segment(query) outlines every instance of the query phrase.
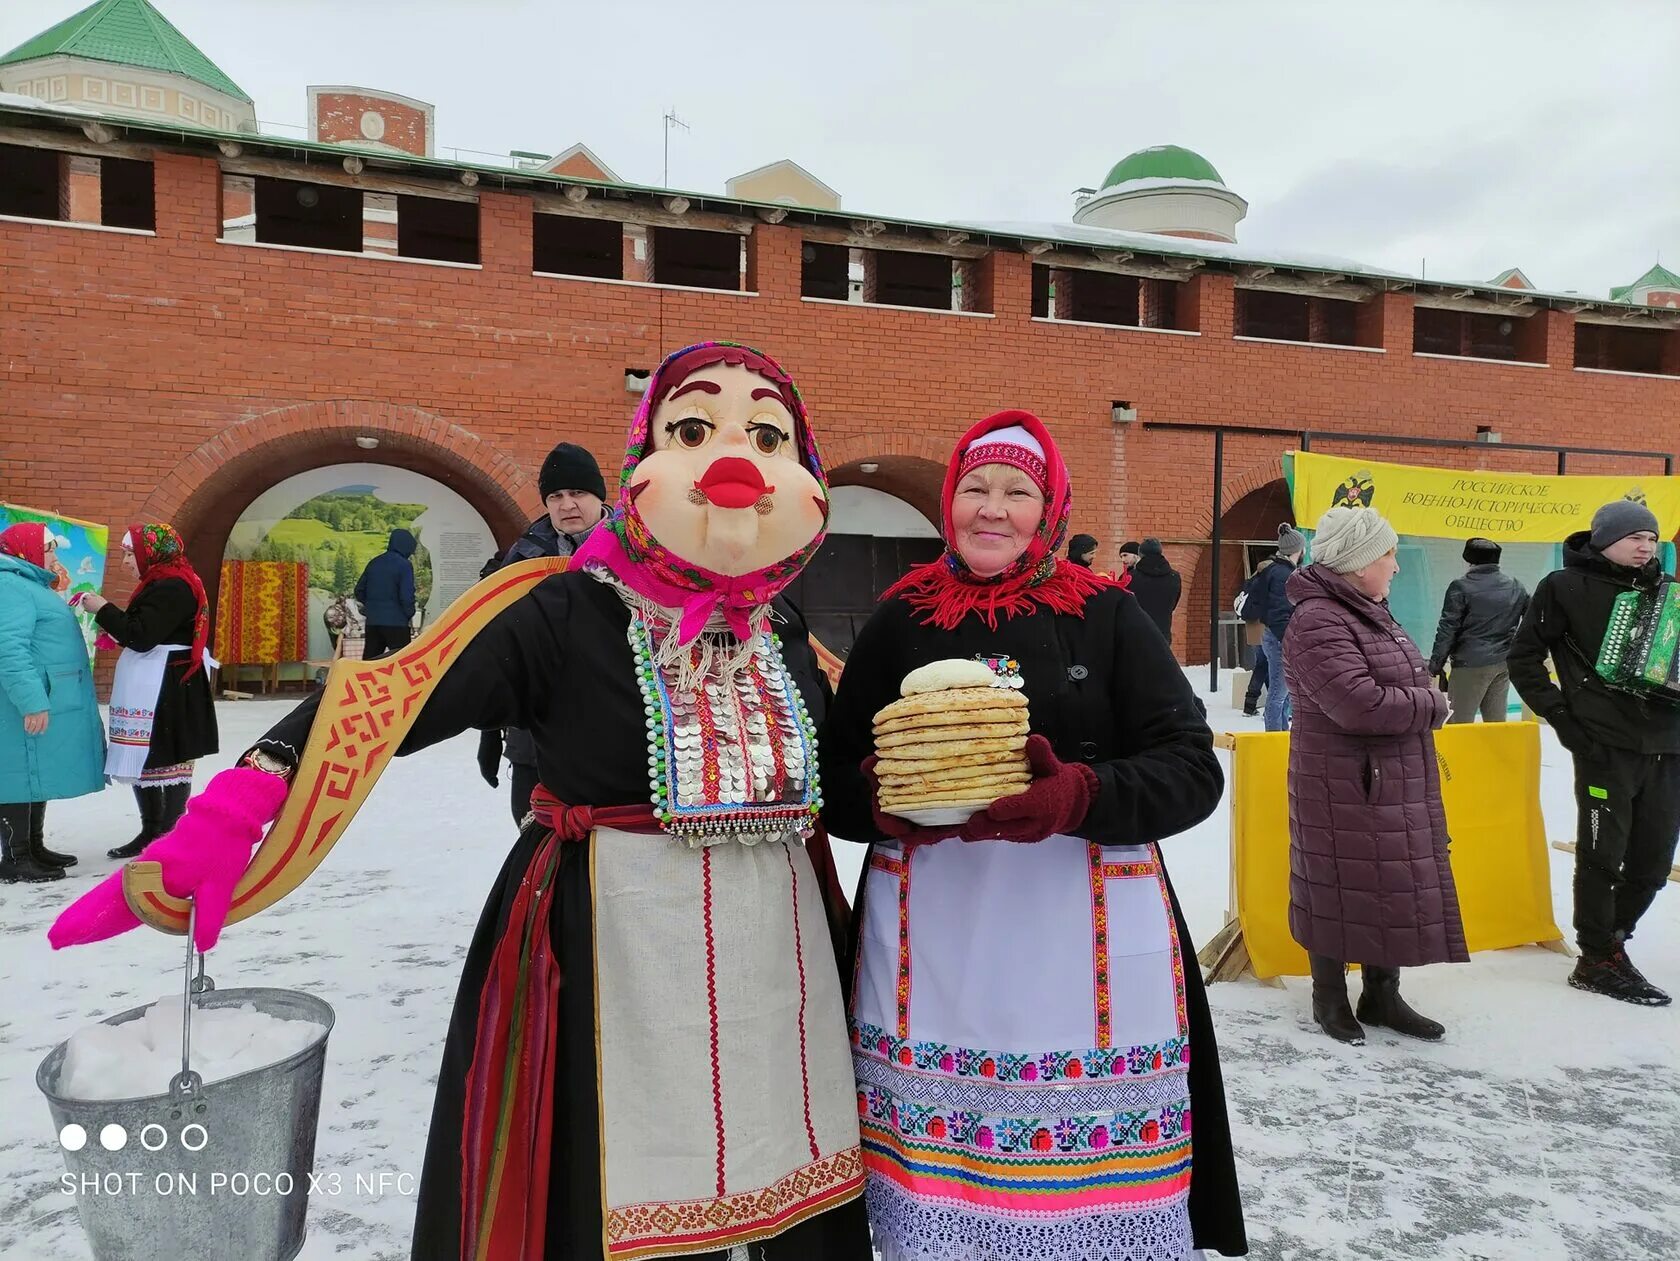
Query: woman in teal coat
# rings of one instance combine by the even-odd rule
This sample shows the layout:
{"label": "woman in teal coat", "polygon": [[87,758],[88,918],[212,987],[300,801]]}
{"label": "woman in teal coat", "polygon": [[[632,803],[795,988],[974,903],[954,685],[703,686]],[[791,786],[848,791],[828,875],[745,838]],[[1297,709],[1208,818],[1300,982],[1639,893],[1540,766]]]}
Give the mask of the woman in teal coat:
{"label": "woman in teal coat", "polygon": [[53,548],[51,536],[40,523],[22,523],[0,532],[0,882],[56,880],[77,858],[45,849],[43,842],[45,802],[99,791],[104,785],[105,744],[85,641],[74,613],[53,590],[49,562]]}

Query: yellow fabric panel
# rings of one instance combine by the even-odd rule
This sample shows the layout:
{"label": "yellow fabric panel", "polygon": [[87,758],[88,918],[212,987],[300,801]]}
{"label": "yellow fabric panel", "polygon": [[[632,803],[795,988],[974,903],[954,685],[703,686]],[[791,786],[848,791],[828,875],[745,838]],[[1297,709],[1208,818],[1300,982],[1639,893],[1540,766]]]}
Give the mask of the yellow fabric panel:
{"label": "yellow fabric panel", "polygon": [[[1435,733],[1448,831],[1452,838],[1451,859],[1469,948],[1472,952],[1561,939],[1552,909],[1548,853],[1539,796],[1539,735],[1536,723],[1454,724]],[[1234,737],[1232,780],[1232,861],[1234,885],[1246,947],[1256,976],[1307,975],[1307,957],[1289,931],[1288,735],[1284,733],[1241,733]]]}

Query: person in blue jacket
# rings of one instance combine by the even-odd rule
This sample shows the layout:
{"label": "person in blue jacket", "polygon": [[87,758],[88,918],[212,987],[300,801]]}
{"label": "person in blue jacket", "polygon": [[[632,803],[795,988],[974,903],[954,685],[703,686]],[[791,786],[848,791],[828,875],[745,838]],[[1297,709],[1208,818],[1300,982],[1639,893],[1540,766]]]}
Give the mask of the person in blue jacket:
{"label": "person in blue jacket", "polygon": [[365,657],[373,658],[407,646],[412,636],[412,621],[416,610],[415,579],[412,558],[417,548],[417,540],[409,530],[399,528],[391,531],[386,551],[368,563],[356,585],[353,598],[362,606],[366,619]]}
{"label": "person in blue jacket", "polygon": [[57,880],[77,858],[44,848],[45,802],[97,792],[104,787],[105,739],[95,696],[87,647],[73,611],[52,589],[52,538],[39,523],[19,523],[0,533],[0,882]]}
{"label": "person in blue jacket", "polygon": [[1292,712],[1290,695],[1282,664],[1282,644],[1293,610],[1293,604],[1286,592],[1287,582],[1302,560],[1305,550],[1305,538],[1287,523],[1278,526],[1278,544],[1275,559],[1252,578],[1252,588],[1244,607],[1244,615],[1263,622],[1262,648],[1268,668],[1267,695],[1264,714],[1266,732],[1288,731]]}

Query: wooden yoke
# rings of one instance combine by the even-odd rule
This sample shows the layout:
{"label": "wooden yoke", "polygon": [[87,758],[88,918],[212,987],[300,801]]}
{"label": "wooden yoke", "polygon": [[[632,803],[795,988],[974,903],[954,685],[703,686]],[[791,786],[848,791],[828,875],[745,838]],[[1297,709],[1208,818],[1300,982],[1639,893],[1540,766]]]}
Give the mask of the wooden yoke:
{"label": "wooden yoke", "polygon": [[[316,715],[284,805],[236,887],[226,924],[235,923],[270,907],[305,882],[341,836],[408,733],[433,690],[464,647],[487,624],[544,579],[567,568],[569,558],[540,558],[512,564],[481,580],[453,602],[434,625],[397,653],[367,661],[338,660],[331,668]],[[168,894],[163,885],[160,863],[140,859],[125,864],[122,890],[131,909],[145,923],[172,935],[185,935],[191,901]]]}

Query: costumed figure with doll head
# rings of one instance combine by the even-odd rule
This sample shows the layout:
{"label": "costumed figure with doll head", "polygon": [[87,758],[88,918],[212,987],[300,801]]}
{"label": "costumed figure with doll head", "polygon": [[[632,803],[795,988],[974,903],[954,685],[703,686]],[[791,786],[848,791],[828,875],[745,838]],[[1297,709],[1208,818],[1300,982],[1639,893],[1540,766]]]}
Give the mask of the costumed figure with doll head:
{"label": "costumed figure with doll head", "polygon": [[[446,1042],[418,1201],[413,1256],[491,1261],[672,1256],[867,1261],[861,1161],[834,941],[837,891],[820,830],[815,728],[829,697],[799,613],[779,595],[821,543],[828,516],[828,491],[816,442],[794,381],[769,357],[740,345],[707,342],[670,355],[655,374],[633,422],[616,510],[571,558],[523,562],[555,570],[481,626],[429,690],[398,751],[408,753],[471,728],[522,727],[532,732],[541,780],[529,819],[493,887],[468,955]],[[152,845],[167,893],[195,899],[202,947],[213,942],[252,846],[292,792],[320,701],[302,704],[194,801],[176,832]],[[134,923],[120,889],[104,886],[67,910],[53,930],[55,946],[99,939]],[[454,610],[424,636],[381,662],[339,664],[393,680],[417,673]],[[519,579],[516,565],[487,577],[473,592],[500,590]]]}
{"label": "costumed figure with doll head", "polygon": [[974,1257],[1053,1257],[1079,1261],[1186,1261],[1199,1247],[1241,1256],[1247,1249],[1212,1025],[1190,937],[1165,873],[1170,838],[1208,817],[1220,800],[1223,779],[1200,703],[1149,616],[1114,580],[1059,557],[1071,511],[1069,475],[1047,427],[1028,412],[1006,411],[975,424],[953,450],[943,488],[944,557],[915,569],[888,591],[851,649],[821,743],[827,823],[838,837],[873,842],[860,889],[850,1024],[871,1223],[884,1261],[966,1261]]}

